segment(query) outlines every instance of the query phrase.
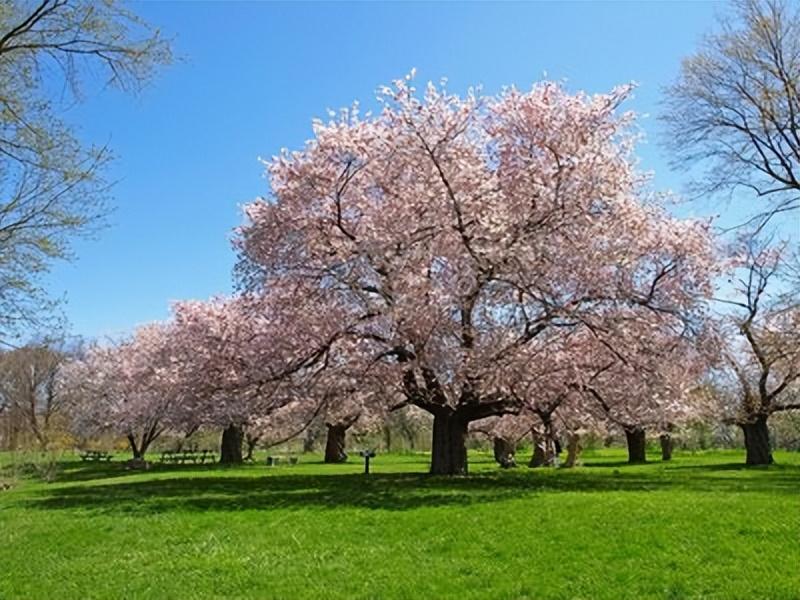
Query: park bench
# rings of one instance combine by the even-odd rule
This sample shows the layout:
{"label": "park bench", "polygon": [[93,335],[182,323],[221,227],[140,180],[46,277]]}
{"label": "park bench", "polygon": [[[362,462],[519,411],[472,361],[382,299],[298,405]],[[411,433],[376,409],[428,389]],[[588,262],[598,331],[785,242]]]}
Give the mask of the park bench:
{"label": "park bench", "polygon": [[112,455],[110,453],[103,451],[87,450],[79,451],[79,456],[83,462],[90,461],[96,462],[104,460],[108,462],[112,459]]}
{"label": "park bench", "polygon": [[162,452],[158,462],[164,463],[183,464],[187,462],[204,464],[208,460],[213,463],[216,456],[215,452],[211,450],[204,450],[200,451],[194,450],[168,450]]}
{"label": "park bench", "polygon": [[267,466],[276,466],[282,461],[288,462],[288,464],[293,465],[297,464],[298,458],[294,456],[285,457],[275,456],[268,456],[266,459]]}

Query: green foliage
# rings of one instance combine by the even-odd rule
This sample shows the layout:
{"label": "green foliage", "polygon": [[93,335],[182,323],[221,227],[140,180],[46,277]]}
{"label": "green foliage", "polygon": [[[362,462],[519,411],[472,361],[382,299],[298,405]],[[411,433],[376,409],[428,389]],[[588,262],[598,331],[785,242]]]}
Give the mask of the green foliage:
{"label": "green foliage", "polygon": [[125,472],[119,464],[89,464],[66,460],[56,483],[46,484],[29,477],[0,495],[0,598],[456,598],[615,599],[634,598],[795,599],[800,591],[797,492],[800,482],[800,455],[776,452],[777,466],[746,469],[741,452],[676,453],[673,462],[628,466],[622,449],[605,449],[585,453],[586,466],[572,470],[497,470],[490,456],[476,453],[469,459],[473,474],[464,478],[439,478],[427,476],[428,455],[379,455],[372,463],[374,475],[364,477],[360,460],[340,465],[322,465],[317,457],[303,456],[299,465],[265,468],[264,463],[236,468],[212,466],[156,467],[148,473]]}
{"label": "green foliage", "polygon": [[40,278],[54,259],[69,258],[72,238],[92,233],[107,211],[108,183],[102,175],[112,155],[107,147],[83,146],[63,116],[70,104],[80,100],[87,83],[99,83],[135,92],[150,80],[158,67],[171,61],[170,46],[160,33],[112,0],[59,0],[13,1],[0,2],[0,335],[14,332],[23,326],[38,325],[52,307],[41,289]]}

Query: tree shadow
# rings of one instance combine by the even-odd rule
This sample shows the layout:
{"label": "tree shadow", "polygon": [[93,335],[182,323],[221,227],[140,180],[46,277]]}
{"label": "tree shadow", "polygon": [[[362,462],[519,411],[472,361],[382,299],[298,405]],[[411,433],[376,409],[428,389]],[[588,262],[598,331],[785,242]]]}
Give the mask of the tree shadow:
{"label": "tree shadow", "polygon": [[[586,460],[582,466],[588,468],[600,467],[609,468],[615,468],[631,466],[636,466],[631,464],[626,460]],[[652,464],[652,461],[647,463],[639,463],[642,464]]]}
{"label": "tree shadow", "polygon": [[30,507],[49,510],[77,508],[106,513],[152,514],[173,511],[302,510],[307,508],[334,509],[345,507],[395,511],[411,510],[422,507],[463,506],[555,492],[641,492],[667,490],[688,490],[700,492],[747,492],[796,494],[800,485],[800,468],[793,468],[754,480],[715,476],[711,474],[666,475],[639,471],[604,473],[589,470],[536,472],[521,468],[515,472],[487,472],[465,477],[443,478],[420,473],[362,474],[322,474],[272,473],[256,476],[246,472],[238,476],[216,473],[193,473],[188,476],[41,488],[38,495],[23,502]]}
{"label": "tree shadow", "polygon": [[669,467],[678,471],[688,471],[721,472],[728,471],[751,472],[794,472],[800,474],[800,466],[789,464],[774,463],[770,465],[748,465],[743,462],[731,462],[727,463],[689,465],[677,465]]}
{"label": "tree shadow", "polygon": [[[217,462],[207,462],[203,464],[189,463],[182,464],[151,462],[148,471],[125,468],[125,461],[109,462],[86,462],[78,460],[68,460],[59,462],[57,482],[66,483],[101,480],[114,478],[138,476],[144,472],[151,473],[173,473],[177,474],[212,473],[230,471],[244,471],[256,470],[266,473],[279,473],[285,469],[310,466],[329,467],[320,456],[302,457],[294,466],[284,461],[275,466],[267,466],[264,460],[249,461],[236,465],[223,465]],[[418,455],[401,455],[401,460],[394,464],[405,469],[419,467],[419,471],[427,471],[431,458],[423,453]],[[470,464],[474,466],[496,463],[492,457],[479,456],[470,458]],[[345,464],[358,466],[362,464],[360,457],[354,456]],[[30,475],[35,478],[35,474],[32,470]]]}
{"label": "tree shadow", "polygon": [[[100,480],[141,475],[144,471],[126,468],[125,461],[104,463],[86,463],[78,461],[64,462],[58,477],[58,482],[76,482]],[[217,463],[193,464],[178,465],[154,463],[146,472],[157,473],[165,472],[184,473],[206,473],[225,468]]]}

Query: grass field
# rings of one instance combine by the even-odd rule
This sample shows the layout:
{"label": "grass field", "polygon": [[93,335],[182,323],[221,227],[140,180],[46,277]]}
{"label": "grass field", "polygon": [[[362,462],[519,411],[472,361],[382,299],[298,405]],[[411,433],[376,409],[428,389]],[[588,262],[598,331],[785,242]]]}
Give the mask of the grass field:
{"label": "grass field", "polygon": [[49,599],[82,598],[326,598],[615,599],[629,598],[800,599],[800,454],[775,453],[778,464],[767,469],[743,468],[741,452],[678,453],[670,464],[625,465],[623,450],[606,450],[584,456],[585,466],[572,470],[498,470],[487,456],[472,454],[470,477],[450,479],[428,477],[426,455],[378,456],[369,477],[362,475],[360,461],[334,466],[320,464],[318,457],[304,457],[297,466],[163,467],[144,473],[125,473],[119,464],[101,465],[64,460],[54,483],[44,483],[31,476],[18,479],[14,488],[0,492],[0,598]]}

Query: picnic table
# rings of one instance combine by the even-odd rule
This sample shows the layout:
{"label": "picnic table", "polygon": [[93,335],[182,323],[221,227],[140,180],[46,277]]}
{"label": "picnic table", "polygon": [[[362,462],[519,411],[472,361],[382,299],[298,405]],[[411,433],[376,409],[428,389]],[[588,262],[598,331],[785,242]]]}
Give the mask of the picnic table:
{"label": "picnic table", "polygon": [[217,456],[214,450],[167,450],[162,452],[159,461],[160,463],[183,464],[187,462],[204,464],[206,460],[213,462]]}
{"label": "picnic table", "polygon": [[296,465],[299,459],[295,456],[284,457],[278,456],[268,456],[266,459],[267,466],[274,466],[278,465],[281,461],[285,461],[292,465]]}
{"label": "picnic table", "polygon": [[88,450],[80,450],[79,455],[82,461],[91,461],[98,462],[104,460],[108,462],[112,459],[112,454],[104,451]]}

